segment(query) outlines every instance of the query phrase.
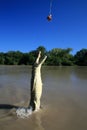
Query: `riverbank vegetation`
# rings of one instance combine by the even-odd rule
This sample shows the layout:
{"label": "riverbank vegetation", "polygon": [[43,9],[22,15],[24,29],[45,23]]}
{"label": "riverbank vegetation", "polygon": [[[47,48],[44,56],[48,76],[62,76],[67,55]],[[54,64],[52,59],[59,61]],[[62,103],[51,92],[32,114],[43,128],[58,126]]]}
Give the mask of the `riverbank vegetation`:
{"label": "riverbank vegetation", "polygon": [[0,52],[0,65],[32,65],[34,62],[36,58],[38,51],[41,51],[42,52],[42,56],[47,55],[48,57],[45,63],[45,65],[58,66],[69,66],[76,65],[83,66],[87,66],[87,49],[82,49],[75,53],[77,54],[73,55],[72,56],[71,51],[74,49],[70,48],[65,49],[57,48],[53,48],[53,49],[49,51],[48,52],[44,46],[39,46],[37,49],[29,52],[25,53],[18,51],[9,51],[5,53],[4,52]]}

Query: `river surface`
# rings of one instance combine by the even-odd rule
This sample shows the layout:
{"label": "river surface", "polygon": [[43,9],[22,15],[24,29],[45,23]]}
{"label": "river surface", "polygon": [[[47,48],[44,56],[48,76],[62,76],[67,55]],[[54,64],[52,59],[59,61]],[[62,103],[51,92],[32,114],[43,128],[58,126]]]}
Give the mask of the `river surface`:
{"label": "river surface", "polygon": [[31,67],[29,66],[0,66],[0,130],[87,130],[87,67],[42,67],[42,75],[43,87],[43,91],[41,99],[41,109],[37,112],[31,113],[33,114],[28,117],[30,118],[22,119],[17,117],[16,113],[16,109],[19,107],[27,107],[29,103],[30,99],[30,87],[31,71]]}

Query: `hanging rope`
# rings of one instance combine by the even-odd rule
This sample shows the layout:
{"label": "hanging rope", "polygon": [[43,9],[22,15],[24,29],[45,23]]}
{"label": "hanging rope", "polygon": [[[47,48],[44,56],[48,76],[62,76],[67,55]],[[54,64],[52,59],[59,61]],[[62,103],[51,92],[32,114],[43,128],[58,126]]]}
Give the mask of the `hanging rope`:
{"label": "hanging rope", "polygon": [[53,0],[50,0],[50,7],[49,14],[51,14],[52,10],[52,4]]}
{"label": "hanging rope", "polygon": [[50,21],[52,20],[52,4],[53,0],[50,0],[50,6],[49,15],[47,16],[47,20]]}

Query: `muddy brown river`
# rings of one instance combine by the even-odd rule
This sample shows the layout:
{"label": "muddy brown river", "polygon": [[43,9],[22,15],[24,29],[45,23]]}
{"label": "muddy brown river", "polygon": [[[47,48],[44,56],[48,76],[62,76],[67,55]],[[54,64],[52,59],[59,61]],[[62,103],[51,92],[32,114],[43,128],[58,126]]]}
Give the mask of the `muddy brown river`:
{"label": "muddy brown river", "polygon": [[42,72],[43,90],[41,101],[41,109],[37,112],[32,113],[29,117],[30,118],[21,119],[23,118],[18,118],[16,113],[16,109],[20,107],[27,107],[29,103],[30,99],[30,85],[31,71],[31,67],[29,66],[0,66],[0,130],[87,130],[87,67],[47,67],[43,66],[42,68]]}

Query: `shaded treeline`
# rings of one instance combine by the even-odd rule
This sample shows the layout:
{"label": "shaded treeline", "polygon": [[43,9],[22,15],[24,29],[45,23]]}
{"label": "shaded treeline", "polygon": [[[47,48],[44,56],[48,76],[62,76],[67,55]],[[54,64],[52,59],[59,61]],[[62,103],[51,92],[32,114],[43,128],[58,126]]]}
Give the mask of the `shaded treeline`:
{"label": "shaded treeline", "polygon": [[6,53],[0,52],[0,65],[32,65],[34,62],[36,58],[38,51],[41,51],[42,52],[42,56],[47,55],[48,57],[45,63],[45,65],[59,66],[62,65],[67,66],[78,65],[83,66],[87,66],[87,49],[82,49],[79,51],[75,53],[77,54],[73,55],[71,54],[72,48],[63,49],[59,48],[55,48],[49,51],[48,52],[44,46],[40,46],[35,50],[31,51],[27,53],[25,53],[18,51],[9,51]]}

